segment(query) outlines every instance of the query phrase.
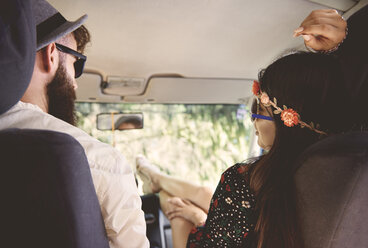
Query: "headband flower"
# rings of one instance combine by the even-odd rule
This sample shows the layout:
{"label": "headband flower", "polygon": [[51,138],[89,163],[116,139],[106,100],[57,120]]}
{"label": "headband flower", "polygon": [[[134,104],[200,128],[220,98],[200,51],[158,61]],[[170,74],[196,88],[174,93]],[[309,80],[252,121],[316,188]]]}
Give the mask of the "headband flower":
{"label": "headband flower", "polygon": [[260,96],[260,100],[263,105],[267,107],[271,105],[269,97],[267,94],[268,93],[262,92]]}
{"label": "headband flower", "polygon": [[[271,100],[266,92],[262,92],[260,88],[260,85],[258,81],[254,81],[252,89],[253,94],[259,99],[262,104],[266,107],[272,106],[275,110],[272,112],[275,114],[280,114],[281,120],[283,121],[285,126],[291,127],[299,125],[303,128],[306,127],[320,134],[328,135],[326,133],[315,128],[315,126],[313,122],[312,121],[309,125],[301,120],[300,116],[296,111],[291,108],[286,107],[288,106],[283,105],[283,109],[277,106],[277,100],[274,96],[273,100]],[[317,127],[318,129],[318,124]]]}
{"label": "headband flower", "polygon": [[260,86],[258,82],[256,81],[255,80],[252,87],[252,91],[255,96],[257,96],[259,94],[260,90]]}
{"label": "headband flower", "polygon": [[292,109],[284,109],[281,113],[281,120],[283,120],[285,125],[289,127],[292,127],[299,124],[299,116],[297,112]]}

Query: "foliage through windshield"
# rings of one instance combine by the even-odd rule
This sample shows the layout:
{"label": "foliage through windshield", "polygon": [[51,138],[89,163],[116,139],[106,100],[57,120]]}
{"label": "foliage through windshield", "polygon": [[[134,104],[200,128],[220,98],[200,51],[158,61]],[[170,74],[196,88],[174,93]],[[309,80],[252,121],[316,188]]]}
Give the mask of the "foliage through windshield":
{"label": "foliage through windshield", "polygon": [[[78,126],[94,137],[101,141],[115,146],[127,159],[133,168],[135,164],[135,155],[142,154],[159,167],[161,171],[171,175],[212,187],[216,186],[222,172],[232,165],[248,158],[250,147],[250,135],[253,131],[252,126],[246,106],[242,105],[195,105],[173,104],[130,104],[100,103],[77,103],[76,108],[79,119]],[[144,112],[144,129],[117,131],[101,131],[96,129],[96,114],[108,112]]]}

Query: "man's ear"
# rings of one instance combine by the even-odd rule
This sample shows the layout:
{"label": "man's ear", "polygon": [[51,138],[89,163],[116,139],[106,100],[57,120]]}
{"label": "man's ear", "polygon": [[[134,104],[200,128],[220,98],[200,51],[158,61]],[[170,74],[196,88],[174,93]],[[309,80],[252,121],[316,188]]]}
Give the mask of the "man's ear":
{"label": "man's ear", "polygon": [[58,66],[58,61],[59,59],[57,49],[55,43],[51,43],[41,50],[42,56],[43,69],[44,69],[46,73],[51,73],[53,74],[56,70]]}

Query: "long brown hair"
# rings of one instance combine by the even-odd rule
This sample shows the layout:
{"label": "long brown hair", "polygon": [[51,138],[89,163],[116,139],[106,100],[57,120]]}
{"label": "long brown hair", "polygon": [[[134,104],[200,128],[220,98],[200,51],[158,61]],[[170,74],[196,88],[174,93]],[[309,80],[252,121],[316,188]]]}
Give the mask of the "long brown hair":
{"label": "long brown hair", "polygon": [[[271,149],[268,153],[260,158],[252,168],[250,180],[250,185],[256,196],[257,201],[256,210],[259,216],[255,228],[255,236],[258,241],[257,248],[302,248],[303,244],[298,217],[293,165],[298,156],[309,146],[323,137],[307,128],[301,128],[300,126],[288,127],[284,125],[279,115],[274,115],[276,130],[275,140]],[[261,90],[269,95],[272,100],[275,96],[279,106],[286,105],[299,113],[303,121],[308,123],[312,121],[320,125],[320,129],[330,134],[337,133],[347,129],[349,122],[344,118],[349,118],[344,99],[348,99],[338,62],[332,57],[328,55],[307,53],[295,53],[278,59],[259,74],[259,78]]]}

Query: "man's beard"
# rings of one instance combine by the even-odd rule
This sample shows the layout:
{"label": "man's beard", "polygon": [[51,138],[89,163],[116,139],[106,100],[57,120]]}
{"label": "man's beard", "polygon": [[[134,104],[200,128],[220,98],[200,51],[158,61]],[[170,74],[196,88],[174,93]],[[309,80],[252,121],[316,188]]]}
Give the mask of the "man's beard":
{"label": "man's beard", "polygon": [[73,81],[67,73],[64,63],[60,60],[59,66],[56,72],[54,79],[47,85],[48,107],[48,113],[70,124],[75,126],[77,121],[75,109],[74,104],[76,97],[75,91],[73,85]]}

